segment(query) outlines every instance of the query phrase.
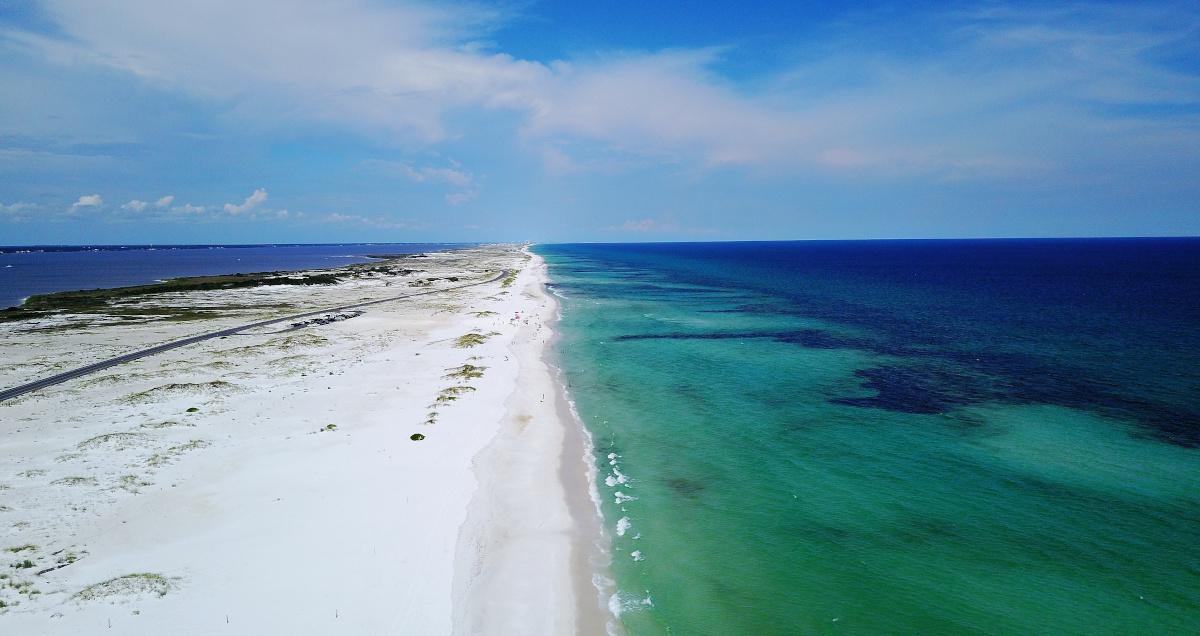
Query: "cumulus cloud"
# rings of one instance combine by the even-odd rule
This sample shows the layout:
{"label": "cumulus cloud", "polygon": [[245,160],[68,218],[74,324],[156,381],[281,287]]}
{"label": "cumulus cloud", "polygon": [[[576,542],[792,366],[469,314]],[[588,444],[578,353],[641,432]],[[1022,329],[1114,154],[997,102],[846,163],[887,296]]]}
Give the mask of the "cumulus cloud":
{"label": "cumulus cloud", "polygon": [[120,206],[122,210],[138,213],[143,212],[152,207],[159,210],[164,210],[170,207],[175,197],[171,194],[157,199],[156,201],[152,203],[145,201],[134,199]]}
{"label": "cumulus cloud", "polygon": [[196,215],[203,214],[206,208],[203,206],[196,206],[188,203],[183,205],[172,207],[170,211],[190,215]]}
{"label": "cumulus cloud", "polygon": [[237,215],[245,213],[257,207],[268,199],[268,192],[264,189],[258,188],[240,204],[227,203],[222,207],[226,212],[233,215]]}
{"label": "cumulus cloud", "polygon": [[103,198],[98,194],[80,196],[76,202],[71,207],[72,211],[87,207],[98,207],[103,205]]}

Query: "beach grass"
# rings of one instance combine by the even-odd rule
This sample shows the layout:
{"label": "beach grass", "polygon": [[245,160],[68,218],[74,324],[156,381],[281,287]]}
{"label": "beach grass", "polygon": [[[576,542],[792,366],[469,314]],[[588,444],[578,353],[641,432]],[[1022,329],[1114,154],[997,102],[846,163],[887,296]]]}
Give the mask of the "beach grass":
{"label": "beach grass", "polygon": [[443,377],[454,379],[467,380],[481,378],[486,367],[469,364],[465,364],[461,366],[452,369]]}
{"label": "beach grass", "polygon": [[177,587],[177,583],[172,579],[157,573],[134,573],[117,577],[95,584],[86,587],[72,596],[72,600],[81,601],[101,600],[113,597],[143,594],[147,593],[162,597]]}
{"label": "beach grass", "polygon": [[458,348],[469,348],[483,344],[488,339],[489,335],[477,333],[469,333],[458,337],[455,341],[454,346]]}
{"label": "beach grass", "polygon": [[145,461],[146,465],[152,467],[160,467],[170,463],[177,457],[187,452],[208,447],[212,444],[205,440],[195,439],[185,443],[170,447],[160,453],[155,453]]}

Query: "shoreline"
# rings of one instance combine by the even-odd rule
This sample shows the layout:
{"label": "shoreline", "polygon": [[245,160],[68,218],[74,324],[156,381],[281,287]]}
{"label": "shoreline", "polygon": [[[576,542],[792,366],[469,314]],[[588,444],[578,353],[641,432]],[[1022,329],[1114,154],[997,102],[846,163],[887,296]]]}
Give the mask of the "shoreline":
{"label": "shoreline", "polygon": [[[576,412],[568,391],[561,381],[561,371],[555,366],[555,381],[560,418],[568,424],[564,442],[561,478],[571,493],[568,497],[568,506],[580,525],[573,565],[576,569],[576,591],[579,604],[590,617],[585,623],[593,625],[603,624],[607,636],[624,636],[626,632],[611,608],[610,600],[617,591],[616,584],[609,569],[611,565],[611,538],[607,532],[599,503],[599,494],[596,481],[598,473],[593,462],[593,443],[590,434]],[[581,465],[572,470],[570,458],[576,458]]]}
{"label": "shoreline", "polygon": [[[556,393],[556,410],[567,431],[564,440],[560,477],[569,492],[568,505],[579,526],[574,565],[577,570],[577,592],[579,604],[588,607],[593,613],[589,622],[595,626],[602,617],[606,635],[611,636],[625,636],[626,632],[617,614],[612,611],[610,599],[617,593],[616,583],[610,570],[612,558],[611,538],[604,523],[598,481],[599,472],[595,464],[594,443],[590,432],[577,412],[575,403],[565,382],[556,346],[561,338],[561,331],[555,330],[545,348],[544,359],[551,370]],[[561,322],[561,302],[543,283],[543,289],[555,304],[554,326]],[[548,268],[542,261],[547,273],[543,282],[548,283]]]}
{"label": "shoreline", "polygon": [[586,432],[573,414],[552,359],[559,305],[546,288],[546,266],[541,257],[526,250],[531,260],[514,286],[537,303],[532,316],[523,316],[523,329],[509,349],[520,365],[514,391],[505,404],[505,418],[498,434],[473,462],[479,485],[460,533],[456,568],[455,633],[473,634],[548,633],[619,634],[595,584],[596,573],[606,565],[600,559],[603,536],[593,500],[594,477],[587,459]]}
{"label": "shoreline", "polygon": [[617,589],[609,569],[611,562],[611,539],[607,533],[601,509],[597,482],[599,474],[594,461],[594,447],[590,433],[576,411],[575,404],[565,383],[557,349],[562,332],[556,328],[561,320],[561,302],[549,288],[548,264],[538,255],[541,273],[541,290],[551,302],[553,310],[550,326],[552,335],[544,345],[542,360],[550,372],[555,391],[555,409],[565,431],[560,462],[559,476],[567,492],[567,506],[577,525],[572,564],[580,617],[579,625],[595,628],[602,625],[607,636],[624,636],[625,632],[617,615],[612,613],[608,600]]}

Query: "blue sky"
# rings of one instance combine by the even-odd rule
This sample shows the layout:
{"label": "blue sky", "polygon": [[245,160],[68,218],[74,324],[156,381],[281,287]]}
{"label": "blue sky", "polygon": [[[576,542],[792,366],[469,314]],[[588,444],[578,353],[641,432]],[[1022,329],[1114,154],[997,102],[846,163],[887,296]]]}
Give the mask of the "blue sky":
{"label": "blue sky", "polygon": [[1200,11],[1195,3],[836,3],[560,2],[434,3],[375,0],[316,1],[0,0],[0,244],[81,243],[583,240],[608,241],[1200,234]]}

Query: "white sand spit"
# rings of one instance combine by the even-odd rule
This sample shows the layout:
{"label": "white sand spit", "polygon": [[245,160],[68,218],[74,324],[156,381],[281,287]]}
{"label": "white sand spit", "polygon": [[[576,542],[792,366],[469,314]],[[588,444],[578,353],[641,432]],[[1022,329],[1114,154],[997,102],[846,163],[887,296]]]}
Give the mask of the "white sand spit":
{"label": "white sand spit", "polygon": [[[568,505],[571,495],[560,476],[565,467],[582,474],[583,464],[563,466],[563,440],[572,425],[556,411],[557,392],[542,357],[555,307],[543,291],[544,265],[521,247],[498,245],[429,255],[418,260],[420,271],[373,271],[353,265],[339,284],[204,291],[127,299],[121,306],[148,308],[138,320],[111,320],[103,315],[66,315],[0,324],[0,386],[10,386],[143,347],[267,318],[490,279],[505,268],[517,272],[510,280],[372,306],[354,317],[212,339],[106,370],[0,404],[0,573],[0,634],[545,634],[604,633],[578,583],[590,576],[576,567],[580,525]],[[201,318],[170,321],[168,306],[205,309]]]}

